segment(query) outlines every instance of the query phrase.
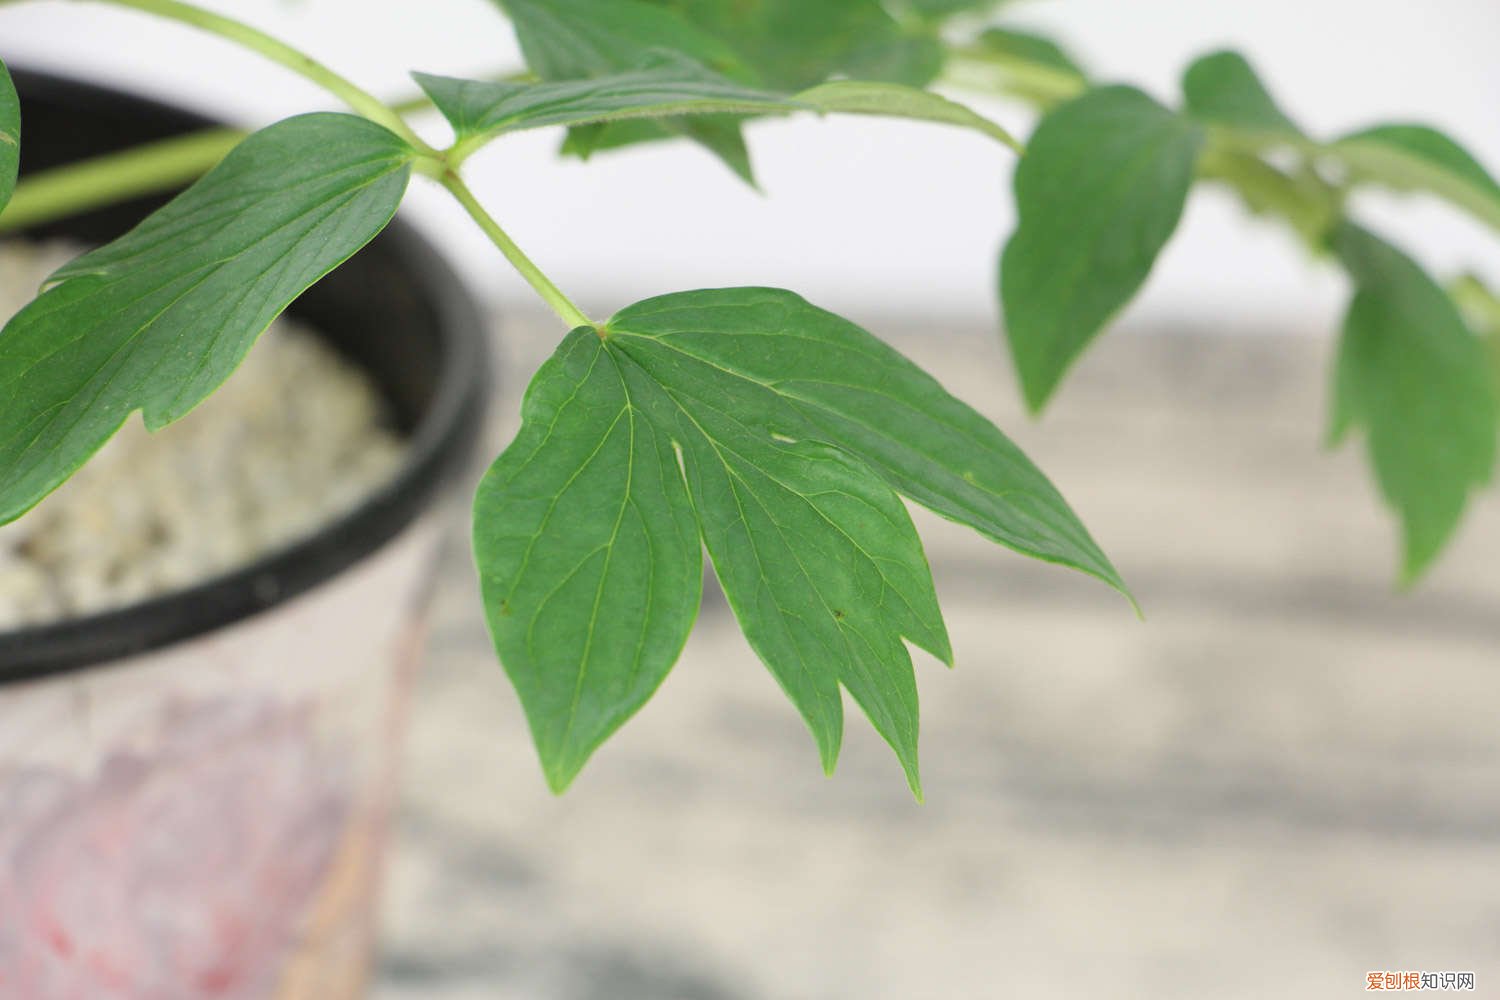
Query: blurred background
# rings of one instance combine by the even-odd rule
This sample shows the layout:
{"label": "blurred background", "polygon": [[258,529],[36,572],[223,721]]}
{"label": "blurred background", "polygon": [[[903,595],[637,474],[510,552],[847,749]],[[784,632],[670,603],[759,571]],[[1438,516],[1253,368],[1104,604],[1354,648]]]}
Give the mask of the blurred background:
{"label": "blurred background", "polygon": [[[1061,487],[1137,591],[1147,623],[1099,584],[1010,555],[932,517],[919,517],[960,662],[952,674],[920,653],[927,804],[913,805],[890,755],[852,711],[839,775],[824,780],[802,727],[713,594],[674,677],[561,800],[545,793],[518,707],[487,645],[466,551],[456,544],[444,572],[407,767],[386,908],[378,1000],[503,998],[1327,997],[1360,993],[1371,970],[1474,970],[1480,996],[1500,994],[1500,510],[1493,492],[1477,504],[1456,544],[1414,595],[1395,595],[1396,536],[1356,448],[1322,453],[1327,361],[1346,290],[1333,270],[1309,264],[1279,228],[1246,219],[1227,197],[1199,193],[1146,291],[1037,424],[1025,419],[995,326],[993,259],[1009,228],[1009,155],[980,137],[927,125],[855,120],[761,122],[749,131],[763,192],[750,191],[702,151],[673,145],[560,163],[555,131],[520,134],[473,160],[472,185],[539,264],[596,316],[659,291],[723,284],[782,284],[879,332],[1013,434]],[[1490,166],[1500,165],[1500,6],[1490,0],[1434,0],[1421,6],[1316,0],[1207,5],[1179,0],[1057,0],[1014,5],[1004,21],[1054,32],[1103,78],[1141,83],[1167,101],[1192,56],[1223,44],[1245,50],[1286,109],[1314,134],[1332,135],[1375,121],[1419,119],[1453,132]],[[320,94],[278,69],[214,40],[184,48],[181,29],[87,4],[44,3],[0,10],[0,47],[14,64],[82,73],[252,124],[324,104]],[[509,27],[484,0],[373,3],[349,0],[205,2],[292,40],[382,95],[410,93],[409,68],[463,76],[521,65]],[[494,410],[491,454],[510,438],[520,389],[559,331],[440,193],[417,186],[409,214],[440,242],[494,311],[505,393]],[[1468,268],[1500,281],[1493,234],[1422,200],[1370,198],[1364,214],[1442,274]],[[974,102],[1025,133],[1024,108]]]}

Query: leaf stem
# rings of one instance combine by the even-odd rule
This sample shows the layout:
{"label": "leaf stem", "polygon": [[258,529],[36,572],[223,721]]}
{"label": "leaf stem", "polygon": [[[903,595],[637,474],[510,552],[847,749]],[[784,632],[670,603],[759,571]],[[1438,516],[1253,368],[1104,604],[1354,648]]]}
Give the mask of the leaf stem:
{"label": "leaf stem", "polygon": [[223,128],[202,131],[44,171],[21,181],[11,201],[0,215],[0,232],[12,231],[134,197],[169,191],[196,179],[219,162],[246,134],[238,130]]}
{"label": "leaf stem", "polygon": [[181,23],[232,41],[295,72],[337,97],[360,115],[385,127],[403,139],[422,155],[435,157],[437,153],[417,135],[395,111],[376,97],[306,54],[257,29],[228,17],[176,0],[98,0],[118,6],[138,10]]}
{"label": "leaf stem", "polygon": [[555,313],[573,328],[594,326],[591,320],[537,267],[479,202],[456,171],[446,170],[438,180],[457,200],[513,266]]}

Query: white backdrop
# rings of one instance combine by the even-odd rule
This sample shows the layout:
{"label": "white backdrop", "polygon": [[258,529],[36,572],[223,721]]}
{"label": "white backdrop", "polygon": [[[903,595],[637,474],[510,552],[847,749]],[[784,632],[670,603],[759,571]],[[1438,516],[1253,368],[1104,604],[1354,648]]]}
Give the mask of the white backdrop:
{"label": "white backdrop", "polygon": [[[1009,231],[1010,154],[980,137],[936,126],[846,119],[766,122],[750,133],[764,194],[750,192],[709,156],[691,147],[663,147],[601,157],[588,165],[555,160],[556,131],[518,135],[471,161],[471,182],[527,251],[589,311],[599,316],[644,295],[682,288],[729,284],[779,284],[868,323],[882,312],[970,320],[994,316],[993,269],[1002,233]],[[1380,119],[1421,119],[1456,132],[1485,162],[1500,167],[1500,1],[1430,0],[1420,4],[1353,0],[1130,0],[1055,0],[1017,5],[1009,20],[1055,31],[1104,77],[1137,82],[1170,101],[1183,64],[1208,47],[1233,44],[1247,52],[1291,113],[1309,129],[1331,134]],[[39,2],[0,9],[0,56],[23,65],[71,69],[255,123],[325,104],[319,92],[282,70],[212,38],[189,46],[188,30],[92,3]],[[475,74],[520,64],[513,35],[486,0],[203,0],[302,46],[378,93],[403,96],[412,90],[406,69]],[[1228,198],[1200,194],[1132,316],[1188,316],[1209,326],[1317,331],[1332,325],[1343,292],[1336,274],[1308,266],[1274,225],[1246,222]],[[1445,269],[1469,266],[1500,279],[1500,254],[1491,234],[1434,204],[1370,198],[1370,219],[1408,241],[1429,264]],[[458,256],[477,289],[503,303],[530,295],[440,192],[418,180],[413,213]],[[1014,126],[1025,126],[1024,111],[998,102],[981,108]]]}

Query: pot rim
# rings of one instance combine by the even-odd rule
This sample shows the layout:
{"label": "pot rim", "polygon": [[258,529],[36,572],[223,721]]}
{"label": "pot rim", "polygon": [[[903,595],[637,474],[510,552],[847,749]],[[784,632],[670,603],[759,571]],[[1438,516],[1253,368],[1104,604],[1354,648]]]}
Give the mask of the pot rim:
{"label": "pot rim", "polygon": [[[398,216],[381,235],[435,314],[439,363],[430,401],[404,439],[405,455],[399,471],[353,508],[300,541],[268,553],[242,567],[194,585],[113,610],[0,633],[0,686],[86,669],[106,667],[250,618],[310,591],[382,549],[438,500],[447,483],[465,468],[477,442],[491,376],[486,324],[473,297],[433,245]],[[73,78],[11,67],[19,88],[38,85],[82,97],[120,99],[145,112],[156,110],[209,127],[223,124],[205,116],[116,87],[92,84]]]}

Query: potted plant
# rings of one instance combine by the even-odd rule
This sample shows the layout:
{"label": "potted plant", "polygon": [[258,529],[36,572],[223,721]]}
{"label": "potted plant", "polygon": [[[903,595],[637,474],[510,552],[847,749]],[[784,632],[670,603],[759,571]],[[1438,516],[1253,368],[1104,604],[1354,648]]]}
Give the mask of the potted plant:
{"label": "potted plant", "polygon": [[[447,190],[559,318],[560,346],[530,382],[518,434],[491,467],[475,498],[473,545],[490,631],[526,712],[548,784],[562,792],[601,744],[649,699],[677,659],[698,610],[705,552],[747,639],[805,720],[826,770],[837,762],[846,689],[889,744],[919,798],[917,692],[907,641],[950,663],[953,657],[922,549],[903,497],[1026,555],[1083,571],[1129,596],[1120,574],[1045,475],[997,428],[872,334],[786,290],[755,287],[678,292],[627,306],[605,320],[586,316],[521,250],[463,182],[463,162],[478,149],[523,128],[567,127],[566,152],[583,155],[642,142],[687,137],[749,177],[742,127],[749,117],[797,114],[889,115],[978,130],[1020,156],[1015,185],[1019,222],[998,267],[1008,342],[1028,405],[1039,411],[1076,357],[1141,286],[1197,181],[1225,185],[1349,271],[1355,289],[1340,345],[1333,432],[1363,428],[1382,494],[1401,516],[1408,583],[1433,561],[1494,461],[1496,301],[1475,278],[1442,289],[1410,258],[1348,217],[1346,194],[1362,184],[1425,188],[1485,221],[1500,225],[1500,186],[1454,141],[1421,125],[1385,125],[1331,141],[1309,137],[1280,109],[1242,56],[1215,52],[1188,67],[1179,109],[1125,86],[1099,86],[1054,42],[983,22],[983,0],[844,0],[815,7],[789,0],[503,0],[529,66],[506,78],[472,80],[417,74],[417,83],[454,132],[446,148],[432,147],[390,106],[302,53],[240,22],[175,0],[113,0],[241,43],[322,86],[353,112],[304,114],[243,137],[220,130],[164,139],[107,161],[40,172],[13,191],[15,140],[31,155],[32,127],[8,93],[0,97],[0,225],[27,225],[203,176],[132,229],[60,269],[0,335],[0,519],[17,520],[83,464],[136,409],[153,429],[176,422],[224,382],[271,320],[292,301],[311,311],[331,277],[336,284],[392,238],[384,230],[414,174]],[[333,771],[324,725],[280,701],[237,708],[211,696],[164,712],[151,748],[63,784],[86,818],[61,850],[82,851],[100,827],[85,804],[118,799],[118,771],[143,789],[153,768],[174,774],[167,795],[244,793],[267,746],[286,780],[279,830],[302,830],[341,808],[319,782]],[[316,925],[320,878],[337,880],[339,849],[325,840],[295,871],[273,873],[292,924],[252,928],[258,961],[236,971],[235,989],[338,996],[362,952],[349,935],[326,933],[296,958],[286,939]],[[47,956],[30,983],[96,983],[116,974],[126,945],[91,966],[52,898],[31,884],[11,898],[41,901],[10,948]],[[926,89],[942,74],[1034,103],[1041,121],[1026,144],[971,109]],[[253,641],[267,679],[307,652],[302,639]],[[10,699],[18,718],[36,697],[76,706],[76,679],[64,688],[29,683]],[[111,669],[88,705],[123,705],[140,681]],[[335,590],[331,584],[233,629],[266,628]],[[196,684],[210,655],[181,644],[166,649]],[[43,635],[0,636],[0,651],[37,660]],[[246,750],[220,767],[200,767],[205,740]],[[191,955],[250,954],[231,934]],[[58,799],[25,788],[18,800],[44,816]],[[240,861],[229,852],[188,870],[197,876]],[[168,979],[128,981],[141,996]],[[102,243],[121,228],[73,233]],[[223,818],[250,804],[229,794]],[[456,296],[437,287],[428,308]]]}

